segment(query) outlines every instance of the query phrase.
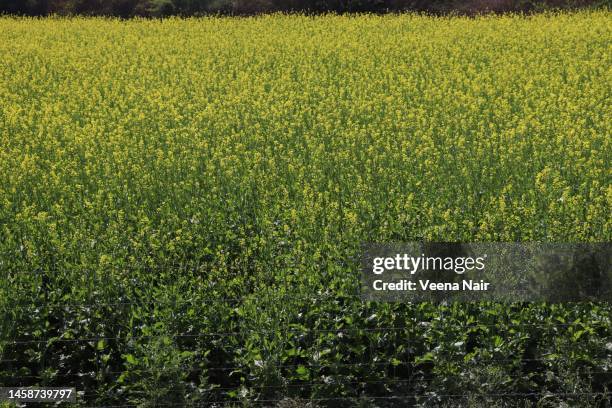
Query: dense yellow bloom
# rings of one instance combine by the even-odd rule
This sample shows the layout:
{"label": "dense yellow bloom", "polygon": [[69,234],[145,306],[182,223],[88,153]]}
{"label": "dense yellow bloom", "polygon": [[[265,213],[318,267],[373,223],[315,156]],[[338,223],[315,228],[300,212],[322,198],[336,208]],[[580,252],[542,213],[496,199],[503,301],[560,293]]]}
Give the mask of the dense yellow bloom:
{"label": "dense yellow bloom", "polygon": [[284,267],[273,260],[281,255],[300,260],[302,269],[318,272],[317,254],[334,252],[344,258],[363,241],[430,239],[447,240],[610,240],[610,42],[610,13],[605,11],[523,17],[437,18],[411,15],[342,17],[268,16],[235,19],[219,18],[118,21],[110,19],[0,19],[0,217],[4,226],[0,243],[4,269],[49,264],[88,268],[112,265],[206,264],[213,271],[243,254],[259,253],[261,263],[251,266],[261,272]]}

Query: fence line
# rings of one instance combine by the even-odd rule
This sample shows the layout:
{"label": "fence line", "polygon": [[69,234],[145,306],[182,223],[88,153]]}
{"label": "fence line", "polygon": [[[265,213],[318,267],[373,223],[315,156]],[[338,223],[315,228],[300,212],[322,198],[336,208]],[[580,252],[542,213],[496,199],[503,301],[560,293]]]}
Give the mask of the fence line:
{"label": "fence line", "polygon": [[[52,378],[89,377],[93,377],[99,374],[108,375],[118,375],[126,373],[131,373],[135,374],[142,373],[171,372],[175,370],[180,370],[184,372],[191,373],[218,371],[238,371],[253,368],[247,364],[242,366],[224,367],[203,367],[197,368],[186,366],[181,366],[164,369],[140,369],[117,371],[106,371],[101,373],[96,371],[60,374],[53,375]],[[362,366],[366,367],[377,366],[382,367],[389,366],[393,369],[397,369],[404,365],[413,365],[419,363],[415,361],[400,361],[395,363],[387,362],[377,362],[314,364],[307,363],[301,364],[291,364],[285,365],[281,364],[261,365],[266,368],[287,369],[295,369],[302,367],[313,369],[331,369],[339,367],[357,367]],[[542,359],[486,359],[478,362],[490,364],[492,363],[525,362],[557,362],[560,360]],[[11,379],[31,379],[42,378],[44,375],[12,375]],[[608,374],[612,375],[612,371],[588,371],[588,367],[584,367],[583,373],[595,375],[602,374]],[[609,361],[608,359],[596,359],[589,362],[604,362]],[[429,377],[418,377],[417,380],[425,380]],[[564,362],[570,362],[571,360],[565,358]],[[447,360],[444,362],[456,362]]]}
{"label": "fence line", "polygon": [[[357,386],[380,385],[394,385],[399,386],[412,384],[416,385],[424,383],[430,383],[435,379],[431,378],[422,381],[418,379],[395,379],[372,381],[347,381],[327,382],[323,381],[294,384],[274,385],[256,385],[246,386],[241,384],[233,387],[213,387],[210,392],[220,391],[223,392],[235,391],[241,388],[253,389],[262,392],[265,390],[278,390],[291,388],[295,389],[300,388],[320,386]],[[83,392],[79,395],[82,397],[95,397],[108,396],[109,391],[100,393],[91,393]],[[509,392],[502,395],[519,394],[523,393],[511,393]],[[465,394],[455,394],[449,396],[467,395]],[[532,392],[531,395],[544,394]],[[146,394],[146,391],[141,391],[140,394]],[[605,394],[603,392],[592,394]],[[323,399],[333,399],[333,397]],[[570,395],[573,393],[564,393]]]}
{"label": "fence line", "polygon": [[[174,306],[183,304],[212,303],[236,303],[248,300],[261,300],[262,293],[253,293],[247,296],[226,298],[222,297],[216,298],[183,299],[161,302],[157,300],[131,301],[127,302],[113,302],[71,303],[46,303],[41,305],[29,304],[19,304],[11,305],[11,307],[17,306],[25,308],[30,307],[69,307],[73,308],[108,307],[137,305],[141,306],[146,305],[153,305],[166,304]],[[312,300],[335,299],[359,299],[360,295],[356,294],[339,295],[335,294],[315,295],[307,295],[291,294],[273,295],[269,297],[274,300],[284,299],[297,300]]]}
{"label": "fence line", "polygon": [[[150,299],[146,300],[125,301],[115,302],[48,302],[38,305],[33,303],[25,304],[16,303],[10,307],[12,308],[16,307],[27,308],[57,307],[70,308],[114,307],[121,306],[128,306],[135,305],[139,306],[152,305],[167,305],[171,306],[184,305],[214,303],[236,303],[255,300],[275,300],[283,299],[301,301],[306,301],[310,300],[314,301],[334,299],[337,300],[344,300],[361,301],[371,303],[382,303],[375,301],[361,299],[361,293],[331,294],[303,294],[287,293],[279,294],[275,292],[271,294],[263,291],[253,293],[239,297],[207,297],[186,299],[182,298],[162,301]],[[495,303],[495,301],[483,301],[486,303]],[[406,301],[405,305],[414,304]],[[526,303],[521,300],[516,303]],[[420,301],[415,303],[424,303]]]}
{"label": "fence line", "polygon": [[[586,392],[564,393],[548,393],[493,393],[471,394],[412,394],[389,396],[367,396],[315,398],[304,398],[296,397],[295,400],[301,402],[310,402],[341,401],[354,402],[360,400],[399,400],[423,398],[435,399],[450,398],[459,398],[464,399],[472,397],[475,398],[500,398],[553,397],[596,397],[610,395],[603,392]],[[171,407],[180,406],[197,408],[202,407],[208,407],[216,405],[222,405],[239,404],[240,400],[234,401],[224,401],[208,401],[196,404],[191,404],[183,402],[179,403],[157,403],[153,406],[160,407]],[[138,407],[138,404],[125,404],[123,405],[98,405],[86,406],[82,408],[127,408]],[[260,404],[272,404],[290,400],[292,398],[286,398],[282,399],[271,399],[249,400],[249,403]],[[402,401],[402,407],[415,407],[422,406],[422,402],[407,405]]]}
{"label": "fence line", "polygon": [[[385,332],[402,331],[412,329],[408,326],[403,327],[386,327],[364,328],[345,328],[315,329],[309,328],[295,329],[291,329],[280,327],[272,329],[244,329],[240,331],[216,332],[185,334],[163,334],[155,335],[116,337],[104,336],[85,338],[53,338],[42,340],[0,340],[0,345],[11,345],[66,343],[76,343],[97,342],[101,340],[144,340],[158,338],[168,338],[172,339],[189,338],[218,337],[224,337],[243,336],[249,333],[260,334],[267,334],[290,333],[297,334],[320,333],[341,334],[366,332],[364,333]],[[548,325],[544,324],[535,326],[546,328],[571,326],[571,324]],[[403,342],[406,344],[423,344],[426,342],[413,340]],[[521,324],[509,327],[521,327]],[[489,326],[499,327],[498,324]],[[528,325],[525,327],[534,327]]]}

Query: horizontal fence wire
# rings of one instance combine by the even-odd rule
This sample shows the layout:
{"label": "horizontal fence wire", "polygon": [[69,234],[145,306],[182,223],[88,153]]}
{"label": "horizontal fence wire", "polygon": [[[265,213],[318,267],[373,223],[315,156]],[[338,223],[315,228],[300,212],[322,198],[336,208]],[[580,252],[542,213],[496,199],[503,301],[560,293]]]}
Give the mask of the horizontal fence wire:
{"label": "horizontal fence wire", "polygon": [[[225,366],[200,367],[186,366],[180,366],[163,369],[158,368],[146,369],[140,368],[118,371],[94,371],[70,373],[59,373],[52,376],[54,378],[84,377],[100,375],[120,375],[126,373],[131,373],[135,374],[142,373],[171,372],[180,370],[184,373],[193,373],[215,371],[238,371],[255,368],[266,369],[297,369],[301,367],[312,369],[319,369],[323,370],[336,368],[357,367],[361,366],[368,367],[380,367],[399,368],[410,365],[419,364],[419,361],[414,360],[410,361],[406,360],[402,361],[396,360],[397,361],[373,362],[337,363],[319,364],[306,362],[299,364],[261,364]],[[564,362],[573,362],[577,361],[567,358],[522,358],[512,359],[486,358],[475,360],[469,360],[451,359],[445,358],[444,363],[464,363],[468,364],[474,362],[491,364],[496,363],[524,363],[547,362],[551,363]],[[593,364],[600,363],[611,363],[611,371],[587,371],[590,367],[581,367],[585,370],[584,374],[608,374],[612,375],[612,357],[610,358],[602,358],[590,359],[589,363]],[[39,378],[44,377],[41,375],[11,375],[12,378]]]}
{"label": "horizontal fence wire", "polygon": [[[412,394],[389,396],[357,396],[353,397],[347,396],[322,398],[303,398],[297,397],[293,400],[303,403],[342,402],[342,401],[353,402],[364,400],[390,401],[395,400],[402,401],[402,407],[421,407],[423,403],[406,404],[401,400],[422,398],[437,399],[444,399],[451,398],[456,399],[479,398],[530,398],[539,397],[543,398],[566,397],[604,397],[610,395],[603,392],[586,392],[564,393],[531,393],[525,392],[523,393],[498,393],[458,394],[454,393],[448,394]],[[160,407],[168,407],[183,406],[195,408],[206,407],[217,405],[239,405],[239,401],[221,401],[208,401],[194,404],[190,404],[185,402],[177,403],[157,403],[153,406]],[[286,401],[291,400],[289,397],[282,399],[271,399],[249,400],[249,403],[260,404],[276,404]],[[124,405],[96,405],[86,406],[82,408],[125,408],[138,407],[138,404],[126,404]]]}
{"label": "horizontal fence wire", "polygon": [[[102,341],[129,340],[133,341],[160,338],[178,339],[183,338],[229,337],[243,336],[249,334],[269,334],[288,333],[299,334],[318,333],[339,334],[354,333],[389,332],[411,330],[410,326],[404,327],[347,328],[313,329],[306,328],[302,329],[288,329],[280,327],[266,330],[262,329],[251,329],[247,328],[240,331],[214,332],[186,334],[168,334],[137,336],[129,336],[121,337],[105,336],[82,338],[53,338],[37,340],[0,340],[0,345],[15,345],[65,343],[85,343]],[[520,325],[510,325],[511,327],[538,327],[542,328],[563,327],[569,327],[573,324],[552,324]],[[405,340],[404,344],[424,344],[427,342],[421,341],[411,341]],[[486,326],[482,325],[482,327],[497,327],[500,325],[491,325]],[[477,324],[474,328],[478,328]]]}
{"label": "horizontal fence wire", "polygon": [[[285,300],[306,301],[334,300],[341,301],[351,300],[354,301],[358,300],[367,303],[382,303],[378,301],[365,300],[361,299],[362,293],[358,293],[332,294],[333,293],[315,294],[279,293],[259,292],[241,296],[223,297],[204,297],[192,299],[167,299],[163,301],[152,299],[147,299],[128,301],[98,302],[100,301],[79,302],[46,301],[40,305],[33,303],[10,305],[23,308],[50,307],[81,308],[102,307],[130,306],[135,305],[139,306],[152,305],[167,305],[171,306],[195,304],[218,303],[236,303],[257,300],[277,300],[281,299]],[[528,301],[517,300],[516,304],[529,303]],[[484,303],[497,303],[493,300],[481,301]],[[598,301],[594,303],[607,303],[604,301]],[[409,305],[411,302],[407,301],[405,304]],[[415,303],[424,303],[420,301]]]}
{"label": "horizontal fence wire", "polygon": [[[529,397],[542,396],[546,397],[561,396],[599,396],[610,395],[605,392],[518,392],[490,393],[460,393],[439,393],[432,392],[425,394],[411,394],[388,396],[354,396],[309,398],[305,398],[302,400],[312,401],[354,400],[362,398],[365,399],[391,399],[414,398],[420,398],[433,397],[443,398],[480,397]],[[279,401],[283,401],[278,399],[263,399],[258,402]]]}
{"label": "horizontal fence wire", "polygon": [[[106,376],[110,375],[115,376],[123,374],[129,374],[136,375],[144,373],[172,373],[179,370],[183,373],[191,374],[196,373],[202,373],[210,371],[240,371],[249,367],[239,367],[231,370],[225,369],[206,368],[202,369],[184,369],[178,368],[156,369],[141,369],[121,371],[62,374],[53,375],[52,378],[67,378],[76,377],[80,378],[87,377],[94,377],[99,375]],[[423,381],[431,381],[437,379],[441,376],[423,377],[416,374],[412,378],[404,381],[412,382]],[[608,375],[612,376],[612,371],[591,371],[586,369],[581,371],[580,374],[589,375]],[[45,377],[42,375],[11,375],[11,380],[24,379],[39,379]],[[275,368],[280,370],[285,368],[290,369],[298,368],[300,366],[264,366],[268,369]],[[321,383],[316,385],[342,385],[343,383],[334,380],[332,383]],[[316,384],[300,383],[295,385],[287,384],[288,387],[315,385]],[[282,388],[285,386],[260,386],[250,385],[256,388],[262,387],[267,388]],[[368,367],[372,364],[365,363],[363,364],[353,364],[352,366],[357,367],[361,366]],[[312,370],[315,367],[305,364],[301,366]],[[319,368],[333,368],[339,366],[333,365],[328,366],[322,366]],[[496,360],[492,361],[486,361],[487,363],[500,362],[504,362],[504,360]],[[368,381],[355,381],[356,384],[368,383]],[[387,381],[382,381],[380,383],[395,382],[391,379]],[[532,359],[531,362],[542,361]],[[215,391],[222,388],[215,387]],[[397,368],[397,366],[392,366],[392,368]],[[232,387],[231,390],[237,387]]]}
{"label": "horizontal fence wire", "polygon": [[[110,302],[93,302],[89,303],[83,302],[57,302],[59,303],[46,302],[42,305],[30,304],[15,304],[14,306],[23,308],[50,307],[81,308],[104,307],[131,306],[135,305],[139,306],[152,305],[167,305],[172,306],[181,305],[215,303],[236,303],[253,300],[260,300],[267,298],[267,294],[257,293],[240,297],[216,297],[193,299],[168,300],[164,301],[149,299],[149,300]],[[335,294],[306,295],[292,294],[270,294],[269,298],[275,300],[281,299],[301,301],[302,300],[312,300],[316,301],[321,300],[335,299],[340,300],[351,299],[355,300],[360,299],[360,295],[348,294],[343,296],[339,296]]]}
{"label": "horizontal fence wire", "polygon": [[[387,384],[390,385],[422,383],[423,382],[431,382],[440,378],[430,377],[423,379],[394,379],[371,381],[364,380],[342,381],[327,382],[323,381],[299,383],[268,385],[240,385],[232,387],[215,387],[210,390],[213,391],[233,391],[242,388],[242,387],[263,390],[293,388],[300,388],[322,386],[356,386],[379,385]],[[82,396],[100,396],[105,395],[102,393],[89,393],[85,392]]]}

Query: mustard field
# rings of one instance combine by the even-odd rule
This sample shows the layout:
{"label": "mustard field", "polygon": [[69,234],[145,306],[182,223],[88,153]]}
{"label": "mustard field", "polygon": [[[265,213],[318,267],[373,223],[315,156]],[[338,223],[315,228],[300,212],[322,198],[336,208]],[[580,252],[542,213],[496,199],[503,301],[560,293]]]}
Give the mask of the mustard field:
{"label": "mustard field", "polygon": [[558,304],[515,303],[423,304],[362,302],[359,297],[359,250],[364,242],[527,242],[610,242],[612,235],[612,15],[608,10],[526,16],[434,17],[415,15],[272,15],[249,18],[214,17],[181,19],[0,18],[0,386],[74,386],[79,393],[77,406],[357,406],[602,406],[610,403],[612,384],[612,328],[610,303]]}

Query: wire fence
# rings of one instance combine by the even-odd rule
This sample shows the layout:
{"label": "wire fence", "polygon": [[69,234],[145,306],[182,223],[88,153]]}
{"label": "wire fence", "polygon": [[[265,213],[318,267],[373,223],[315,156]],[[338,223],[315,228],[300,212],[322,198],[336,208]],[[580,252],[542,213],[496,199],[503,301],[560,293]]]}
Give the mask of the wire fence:
{"label": "wire fence", "polygon": [[[477,349],[473,352],[458,352],[452,355],[436,355],[424,360],[420,354],[411,359],[373,360],[370,334],[391,334],[405,346],[419,346],[427,352],[436,348],[431,339],[419,338],[418,326],[442,324],[446,311],[440,310],[439,319],[416,322],[408,319],[402,325],[376,326],[377,321],[359,321],[361,327],[333,319],[319,318],[316,323],[323,327],[308,327],[308,322],[294,323],[282,320],[268,328],[230,326],[230,330],[210,330],[201,328],[193,332],[138,335],[128,330],[124,335],[105,335],[72,338],[73,333],[59,334],[53,337],[41,333],[38,338],[23,336],[0,340],[0,350],[6,353],[0,361],[0,382],[7,379],[13,382],[36,384],[52,379],[59,382],[95,385],[100,378],[110,381],[124,375],[128,381],[142,377],[160,375],[205,376],[225,380],[212,385],[207,395],[208,401],[195,403],[153,401],[152,406],[160,407],[183,406],[199,407],[234,406],[246,400],[252,406],[275,406],[288,400],[276,396],[286,394],[301,404],[332,406],[343,403],[350,405],[358,401],[379,401],[405,407],[418,407],[449,399],[500,399],[511,398],[575,400],[581,398],[596,398],[611,401],[608,389],[597,392],[488,392],[444,393],[444,382],[460,379],[458,375],[440,375],[431,370],[420,370],[420,364],[435,363],[454,364],[466,370],[503,365],[510,370],[505,374],[510,383],[521,381],[521,377],[512,373],[512,367],[534,363],[553,371],[566,370],[584,378],[597,376],[612,387],[612,350],[603,350],[599,355],[587,354],[578,350],[569,355],[552,352],[548,355],[532,357]],[[291,337],[326,335],[335,337],[350,336],[367,340],[366,351],[359,361],[312,361],[312,356],[308,358],[298,357],[287,363],[276,361],[247,361],[237,364],[216,364],[203,361],[166,367],[128,367],[124,370],[105,370],[97,359],[97,370],[61,369],[52,365],[46,352],[39,358],[12,358],[13,347],[34,346],[46,351],[65,350],[73,346],[88,347],[97,353],[99,342],[141,343],[156,339],[173,340],[202,340],[204,346],[210,341],[247,337],[252,335]],[[471,329],[502,333],[536,330],[543,336],[588,328],[610,335],[610,321],[603,316],[589,320],[560,321],[533,318],[536,321],[517,321],[503,317],[494,322],[487,319],[482,321],[475,316],[454,317],[453,324],[456,331],[453,335],[461,335]],[[176,307],[198,304],[233,303],[263,301],[252,296],[189,299],[132,301],[30,304],[15,305],[26,310],[45,308],[52,313],[57,308],[78,313],[104,307],[110,308],[151,306]],[[309,380],[290,379],[280,384],[258,383],[243,379],[236,382],[234,374],[247,376],[259,370],[275,370],[288,373],[301,369],[314,374]],[[99,401],[98,405],[86,405],[87,408],[121,408],[136,407],[140,404],[103,405],[104,400],[122,401],[115,389],[97,391],[91,388],[79,390],[79,402],[83,404]],[[333,299],[338,300],[338,296],[326,293],[306,296],[297,296],[289,293],[272,296],[275,301],[304,301],[315,302]],[[6,369],[23,361],[39,365],[38,374],[16,372],[7,376]],[[357,395],[317,396],[316,389],[346,389]],[[373,379],[364,374],[369,370],[387,374],[383,379]],[[371,388],[382,388],[390,395],[368,395]],[[243,389],[248,391],[243,397],[235,393]],[[139,390],[129,390],[134,395],[139,395]],[[429,390],[435,385],[441,392]],[[350,301],[359,297],[345,296]],[[364,378],[354,378],[362,373]]]}
{"label": "wire fence", "polygon": [[[311,333],[336,334],[363,333],[405,331],[411,330],[411,327],[383,327],[369,328],[365,327],[345,328],[313,329],[284,329],[280,327],[271,329],[261,329],[245,328],[239,331],[213,332],[186,334],[170,334],[152,335],[134,336],[128,335],[120,337],[116,336],[105,336],[82,338],[55,338],[36,340],[18,340],[0,341],[0,345],[15,345],[65,343],[96,343],[100,341],[124,341],[128,340],[132,341],[147,340],[158,338],[177,339],[186,338],[227,337],[233,337],[244,336],[250,334],[277,334],[281,333],[290,334],[307,334]],[[537,324],[539,325],[517,325],[512,327],[536,327],[541,328],[568,327],[572,326],[567,324],[555,325]],[[423,344],[424,340],[403,340],[403,344]],[[492,327],[495,325],[479,325],[482,327]]]}
{"label": "wire fence", "polygon": [[[610,394],[602,393],[583,392],[567,393],[529,393],[492,393],[470,394],[459,394],[455,393],[449,394],[422,394],[418,395],[412,394],[389,396],[353,397],[348,396],[321,398],[281,398],[271,399],[267,398],[249,401],[249,404],[255,405],[272,406],[285,402],[294,401],[294,405],[287,405],[292,406],[308,407],[308,404],[327,403],[335,403],[348,402],[354,404],[360,401],[390,402],[395,401],[402,407],[409,407],[438,406],[437,404],[431,406],[431,402],[436,402],[443,399],[464,400],[472,398],[481,400],[505,398],[537,398],[541,399],[598,397],[605,398]],[[213,401],[198,403],[166,403],[162,402],[156,403],[151,406],[158,407],[184,407],[199,408],[221,406],[242,406],[238,401]],[[92,405],[81,407],[84,408],[135,408],[140,406],[137,404],[124,404],[122,405]],[[426,399],[430,401],[430,405],[423,405],[427,402],[407,402],[407,400],[418,400],[421,399]],[[465,406],[455,404],[454,407],[461,406]],[[295,405],[297,403],[304,405]]]}
{"label": "wire fence", "polygon": [[[326,364],[307,362],[296,364],[281,364],[257,363],[229,366],[203,366],[199,367],[187,366],[180,366],[168,368],[133,368],[120,371],[112,371],[106,370],[99,372],[94,371],[52,374],[54,378],[89,377],[94,377],[98,375],[113,376],[130,373],[135,375],[145,373],[156,373],[180,371],[184,373],[201,373],[221,371],[239,372],[256,368],[261,369],[294,370],[300,368],[327,370],[356,367],[374,367],[401,368],[419,363],[413,360],[394,360],[396,361],[374,362],[342,363],[331,362]],[[561,362],[570,363],[575,360],[567,358],[534,358],[504,359],[494,358],[478,360],[479,363],[493,364],[514,363],[557,363]],[[607,371],[593,371],[588,367],[584,367],[583,373],[591,375],[606,374],[612,375],[612,367]],[[612,363],[612,359],[600,358],[589,359],[590,364],[599,364]],[[12,378],[25,379],[41,379],[43,375],[19,375],[15,374]],[[435,379],[440,377],[422,377],[416,370],[413,375],[415,379],[422,380]],[[445,362],[454,363],[466,362],[455,359],[455,361],[447,358]]]}

